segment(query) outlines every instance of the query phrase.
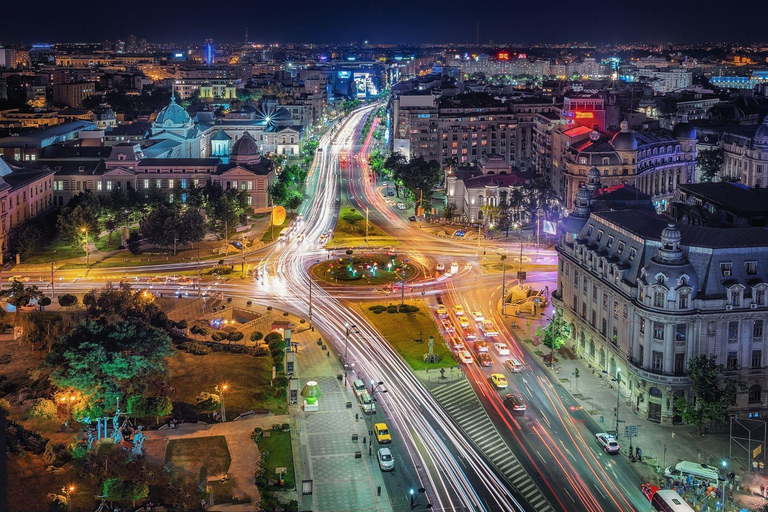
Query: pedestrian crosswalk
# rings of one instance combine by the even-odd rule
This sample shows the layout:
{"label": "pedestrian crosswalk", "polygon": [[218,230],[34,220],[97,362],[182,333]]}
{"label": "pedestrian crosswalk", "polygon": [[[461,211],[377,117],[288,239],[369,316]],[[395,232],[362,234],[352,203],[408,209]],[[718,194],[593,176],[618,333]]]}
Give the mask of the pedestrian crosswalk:
{"label": "pedestrian crosswalk", "polygon": [[432,390],[432,394],[442,407],[484,455],[512,485],[516,490],[536,512],[549,512],[553,510],[523,467],[501,437],[467,379],[463,379],[456,382],[441,385]]}

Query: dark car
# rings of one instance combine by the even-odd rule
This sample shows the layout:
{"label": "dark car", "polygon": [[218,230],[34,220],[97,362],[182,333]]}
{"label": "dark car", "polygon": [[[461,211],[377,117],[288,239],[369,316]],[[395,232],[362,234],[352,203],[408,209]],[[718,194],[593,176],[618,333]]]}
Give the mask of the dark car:
{"label": "dark car", "polygon": [[411,221],[416,221],[416,217],[414,216],[410,216],[409,219]]}
{"label": "dark car", "polygon": [[507,394],[504,400],[505,406],[509,409],[516,412],[521,413],[525,413],[526,407],[521,398],[515,395],[511,394]]}

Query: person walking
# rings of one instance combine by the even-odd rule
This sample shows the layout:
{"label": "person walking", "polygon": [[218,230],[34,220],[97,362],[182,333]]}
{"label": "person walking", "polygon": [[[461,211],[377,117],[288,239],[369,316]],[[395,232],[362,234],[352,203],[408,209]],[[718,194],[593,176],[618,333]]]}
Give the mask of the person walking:
{"label": "person walking", "polygon": [[636,449],[636,457],[638,461],[638,462],[642,462],[642,451],[640,447],[638,446]]}

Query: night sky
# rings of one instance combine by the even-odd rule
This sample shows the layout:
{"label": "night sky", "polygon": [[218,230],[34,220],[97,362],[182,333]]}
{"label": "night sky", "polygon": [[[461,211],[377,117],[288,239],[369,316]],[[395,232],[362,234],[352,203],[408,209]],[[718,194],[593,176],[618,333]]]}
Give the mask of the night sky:
{"label": "night sky", "polygon": [[279,0],[175,1],[96,1],[39,0],[33,3],[11,0],[3,3],[0,25],[0,42],[85,42],[125,39],[131,34],[156,42],[187,41],[196,43],[207,37],[222,42],[242,42],[246,24],[252,41],[267,43],[303,42],[342,43],[354,41],[423,43],[428,42],[474,43],[476,22],[480,21],[480,41],[486,43],[492,39],[496,44],[582,41],[605,42],[747,42],[768,40],[767,6],[764,1],[717,2],[710,0],[613,0],[609,2],[548,0],[462,0],[379,0],[335,1]]}

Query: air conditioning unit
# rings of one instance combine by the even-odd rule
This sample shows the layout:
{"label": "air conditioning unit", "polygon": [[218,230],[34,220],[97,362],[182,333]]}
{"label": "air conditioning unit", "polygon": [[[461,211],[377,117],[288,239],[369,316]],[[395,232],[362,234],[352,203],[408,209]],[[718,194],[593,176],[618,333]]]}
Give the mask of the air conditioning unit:
{"label": "air conditioning unit", "polygon": [[726,310],[731,310],[735,307],[732,305],[726,305]]}
{"label": "air conditioning unit", "polygon": [[753,309],[757,309],[758,305],[753,303],[754,304],[750,304],[750,308]]}

